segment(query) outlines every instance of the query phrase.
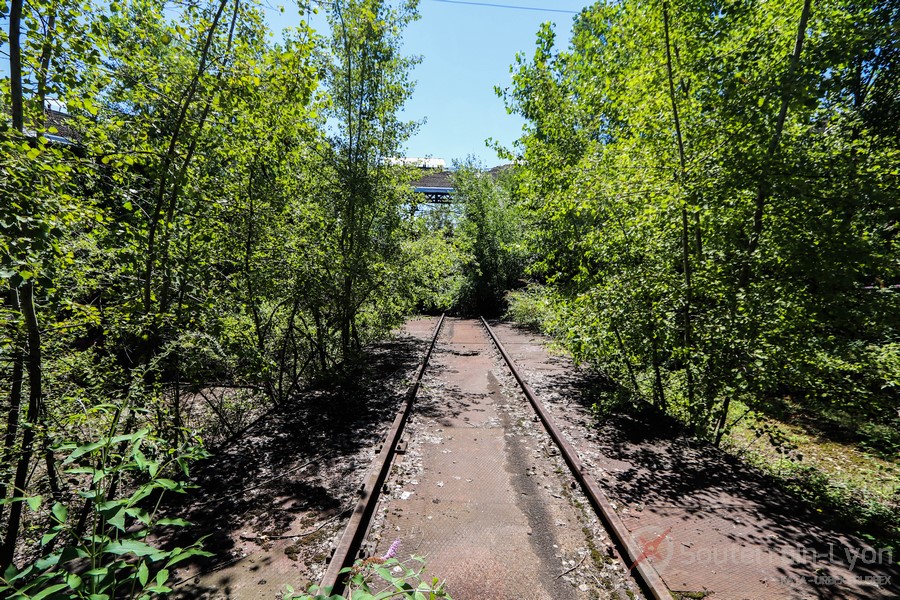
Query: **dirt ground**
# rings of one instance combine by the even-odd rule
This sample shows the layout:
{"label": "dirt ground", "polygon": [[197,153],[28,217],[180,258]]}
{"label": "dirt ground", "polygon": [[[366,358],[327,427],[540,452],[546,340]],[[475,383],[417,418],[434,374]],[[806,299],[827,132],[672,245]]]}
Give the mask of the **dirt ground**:
{"label": "dirt ground", "polygon": [[423,354],[435,321],[429,318],[410,321],[394,339],[370,349],[366,364],[340,381],[303,392],[288,405],[273,410],[224,447],[213,450],[213,457],[194,467],[196,489],[191,492],[187,505],[172,506],[175,513],[195,524],[182,534],[185,541],[207,535],[203,546],[215,555],[187,566],[174,575],[179,584],[171,597],[214,600],[280,598],[286,583],[301,591],[321,579],[335,538],[340,534],[356,501],[357,492],[379,444],[403,398],[407,385]]}
{"label": "dirt ground", "polygon": [[[402,541],[400,558],[424,554],[429,572],[445,579],[455,598],[630,598],[637,592],[583,497],[480,328],[450,319],[432,359],[406,432],[406,450],[396,463],[370,539],[369,552],[380,555],[395,538]],[[598,425],[590,410],[601,382],[576,369],[567,358],[549,350],[545,337],[502,323],[495,330],[538,395],[588,465],[668,586],[682,598],[819,600],[900,598],[900,578],[892,558],[829,526],[785,494],[777,493],[761,473],[683,434],[674,423],[648,410],[613,415]],[[172,597],[209,599],[280,598],[286,583],[299,590],[318,582],[355,501],[360,484],[400,403],[436,322],[432,319],[411,320],[394,339],[371,350],[371,360],[340,382],[305,392],[292,403],[272,411],[194,470],[197,488],[175,512],[197,524],[185,533],[187,540],[206,535],[205,547],[216,555],[188,566],[175,574],[180,583]]]}

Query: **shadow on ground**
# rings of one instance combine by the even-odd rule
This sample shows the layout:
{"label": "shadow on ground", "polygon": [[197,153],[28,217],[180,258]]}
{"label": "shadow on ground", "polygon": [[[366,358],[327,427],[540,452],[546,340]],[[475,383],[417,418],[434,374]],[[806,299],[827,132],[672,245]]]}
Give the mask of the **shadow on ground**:
{"label": "shadow on ground", "polygon": [[[198,559],[179,575],[194,580],[178,587],[178,598],[198,598],[209,592],[194,576],[240,561],[246,554],[243,542],[250,540],[265,551],[271,548],[271,541],[295,526],[331,518],[340,522],[357,499],[356,492],[372,457],[372,447],[379,443],[402,401],[408,379],[420,360],[423,349],[422,340],[406,337],[370,348],[362,362],[339,379],[322,383],[297,395],[290,402],[271,411],[206,460],[193,466],[195,488],[186,496],[169,496],[164,512],[189,520],[194,526],[177,532],[168,544],[184,546],[205,535],[203,546],[215,556]],[[223,572],[215,588],[215,598],[247,597],[246,593],[235,594],[231,574]],[[265,571],[265,561],[285,560],[280,552],[254,562],[249,573]]]}
{"label": "shadow on ground", "polygon": [[[614,410],[598,421],[590,410],[598,398],[616,393],[616,385],[608,380],[571,367],[571,361],[533,351],[541,343],[529,329],[504,324],[500,337],[529,379],[537,394],[561,419],[581,450],[591,454],[606,492],[619,508],[630,529],[657,528],[667,540],[669,554],[652,560],[671,586],[682,580],[708,581],[715,597],[776,598],[740,593],[741,582],[775,585],[792,589],[784,598],[816,598],[823,600],[867,598],[887,600],[900,597],[900,557],[889,549],[875,547],[849,533],[847,526],[805,506],[801,500],[782,490],[771,477],[708,443],[696,440],[676,421],[647,404],[626,410]],[[879,588],[869,583],[878,580],[891,582]]]}
{"label": "shadow on ground", "polygon": [[[752,548],[755,552],[748,552],[747,571],[767,560],[755,549],[763,549],[786,558],[775,570],[786,581],[813,583],[804,587],[823,600],[843,598],[897,598],[900,576],[891,551],[873,547],[849,533],[838,523],[806,507],[795,497],[779,489],[778,484],[765,474],[709,444],[693,440],[671,419],[646,406],[626,414],[611,415],[598,428],[597,445],[601,453],[630,466],[610,473],[610,494],[625,505],[669,516],[680,512],[680,519],[697,528],[714,528],[718,539],[723,537],[738,546]],[[851,589],[860,581],[875,581],[889,577],[892,585],[882,589],[866,585],[863,597]],[[742,557],[719,557],[716,551],[717,541],[705,554],[713,563],[730,559],[741,561]],[[845,584],[830,583],[829,577],[846,580]]]}

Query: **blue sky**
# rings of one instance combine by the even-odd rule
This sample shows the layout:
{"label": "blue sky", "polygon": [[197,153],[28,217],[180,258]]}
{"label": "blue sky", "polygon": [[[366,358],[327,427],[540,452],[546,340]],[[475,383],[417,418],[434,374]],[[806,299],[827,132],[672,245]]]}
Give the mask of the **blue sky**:
{"label": "blue sky", "polygon": [[[405,35],[405,53],[421,55],[424,59],[412,75],[418,84],[403,114],[410,120],[427,119],[407,145],[407,156],[444,158],[447,162],[474,154],[487,168],[503,162],[484,143],[489,136],[507,147],[519,136],[523,122],[518,116],[507,115],[502,102],[493,91],[495,85],[506,86],[512,78],[509,69],[518,50],[533,54],[537,29],[543,21],[555,22],[560,41],[565,44],[575,12],[587,5],[586,0],[472,0],[472,2],[562,11],[526,10],[429,0],[420,0],[421,19],[410,26]],[[284,16],[270,11],[272,28],[278,30],[299,20],[286,5]]]}
{"label": "blue sky", "polygon": [[[487,168],[503,162],[485,144],[486,138],[493,138],[508,148],[519,136],[524,121],[516,116],[507,114],[502,102],[493,91],[495,85],[507,86],[511,77],[509,70],[517,51],[533,54],[536,32],[543,21],[554,21],[561,44],[566,42],[574,14],[590,2],[585,0],[434,0],[420,0],[421,19],[410,26],[405,35],[406,54],[422,55],[423,61],[412,74],[417,86],[403,113],[406,119],[425,121],[407,145],[407,156],[443,158],[448,162],[474,155]],[[269,22],[277,38],[283,28],[296,25],[301,20],[294,3],[283,0],[262,0]],[[8,74],[8,64],[4,56],[0,61],[0,77]],[[320,17],[312,20],[314,26],[325,26],[325,19]],[[284,5],[283,13],[276,8]]]}

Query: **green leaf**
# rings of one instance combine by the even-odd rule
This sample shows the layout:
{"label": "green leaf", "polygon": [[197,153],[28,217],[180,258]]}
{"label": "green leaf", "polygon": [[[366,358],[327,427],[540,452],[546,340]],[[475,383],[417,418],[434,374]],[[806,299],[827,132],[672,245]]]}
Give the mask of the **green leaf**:
{"label": "green leaf", "polygon": [[7,583],[11,583],[18,580],[22,580],[27,577],[35,570],[36,566],[33,564],[27,566],[20,571],[16,572],[12,577],[7,578]]}
{"label": "green leaf", "polygon": [[61,531],[61,528],[53,528],[52,530],[42,535],[40,545],[45,546],[51,541],[57,537]]}
{"label": "green leaf", "polygon": [[149,570],[146,562],[142,561],[139,566],[137,574],[138,576],[138,580],[143,588],[146,584],[149,577]]}
{"label": "green leaf", "polygon": [[110,439],[109,442],[111,444],[116,444],[127,441],[130,442],[135,440],[146,436],[149,430],[145,429],[141,429],[141,430],[128,434],[121,434]]}
{"label": "green leaf", "polygon": [[52,508],[51,511],[53,515],[59,523],[64,523],[67,518],[67,507],[60,503],[55,503]]}
{"label": "green leaf", "polygon": [[106,443],[105,439],[104,441],[99,441],[84,445],[77,448],[63,461],[63,464],[67,464],[79,457],[83,455],[103,447]]}
{"label": "green leaf", "polygon": [[81,577],[73,573],[71,573],[67,576],[66,581],[67,585],[72,589],[78,589],[82,585],[82,581]]}
{"label": "green leaf", "polygon": [[42,590],[37,594],[30,597],[30,600],[40,600],[49,596],[65,588],[70,587],[65,583],[61,584],[56,584]]}
{"label": "green leaf", "polygon": [[32,511],[36,511],[39,509],[42,502],[42,496],[38,495],[39,496],[35,496],[27,498],[26,501],[28,505]]}
{"label": "green leaf", "polygon": [[113,516],[107,518],[107,523],[111,525],[124,532],[125,530],[125,519],[126,513],[124,507],[120,507]]}
{"label": "green leaf", "polygon": [[134,450],[132,454],[136,464],[141,471],[146,470],[148,463],[147,459],[138,446],[135,446]]}
{"label": "green leaf", "polygon": [[53,553],[53,554],[43,557],[37,560],[34,564],[35,568],[42,571],[50,568],[58,564],[60,559],[61,553]]}
{"label": "green leaf", "polygon": [[162,518],[157,521],[157,525],[170,525],[174,526],[185,527],[193,524],[181,518]]}
{"label": "green leaf", "polygon": [[166,554],[165,552],[153,547],[146,543],[136,540],[127,539],[122,541],[110,542],[103,550],[104,553],[117,555],[132,554],[141,557],[147,556],[154,560]]}
{"label": "green leaf", "polygon": [[138,520],[142,523],[146,525],[150,525],[150,515],[147,510],[141,507],[131,507],[125,509],[125,513],[130,516]]}
{"label": "green leaf", "polygon": [[191,548],[182,551],[176,550],[171,552],[169,560],[165,563],[165,567],[167,568],[179,563],[193,556],[198,556],[209,557],[214,555],[210,552],[205,551],[199,548]]}

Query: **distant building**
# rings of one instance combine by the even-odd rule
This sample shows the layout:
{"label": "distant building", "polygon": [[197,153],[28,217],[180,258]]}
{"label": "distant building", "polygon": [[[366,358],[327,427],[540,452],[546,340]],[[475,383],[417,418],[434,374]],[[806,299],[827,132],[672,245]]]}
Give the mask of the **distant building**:
{"label": "distant building", "polygon": [[[445,169],[446,163],[443,159],[410,157],[408,158],[393,158],[388,160],[389,164],[412,166],[418,167],[423,173],[410,184],[415,192],[424,195],[426,204],[449,204],[453,202],[454,189],[452,182],[453,172]],[[496,180],[505,172],[514,167],[511,163],[492,168],[484,173]]]}
{"label": "distant building", "polygon": [[414,166],[423,169],[433,169],[442,171],[446,169],[446,162],[444,159],[436,158],[401,157],[400,157],[390,158],[385,161],[389,164],[394,165]]}

